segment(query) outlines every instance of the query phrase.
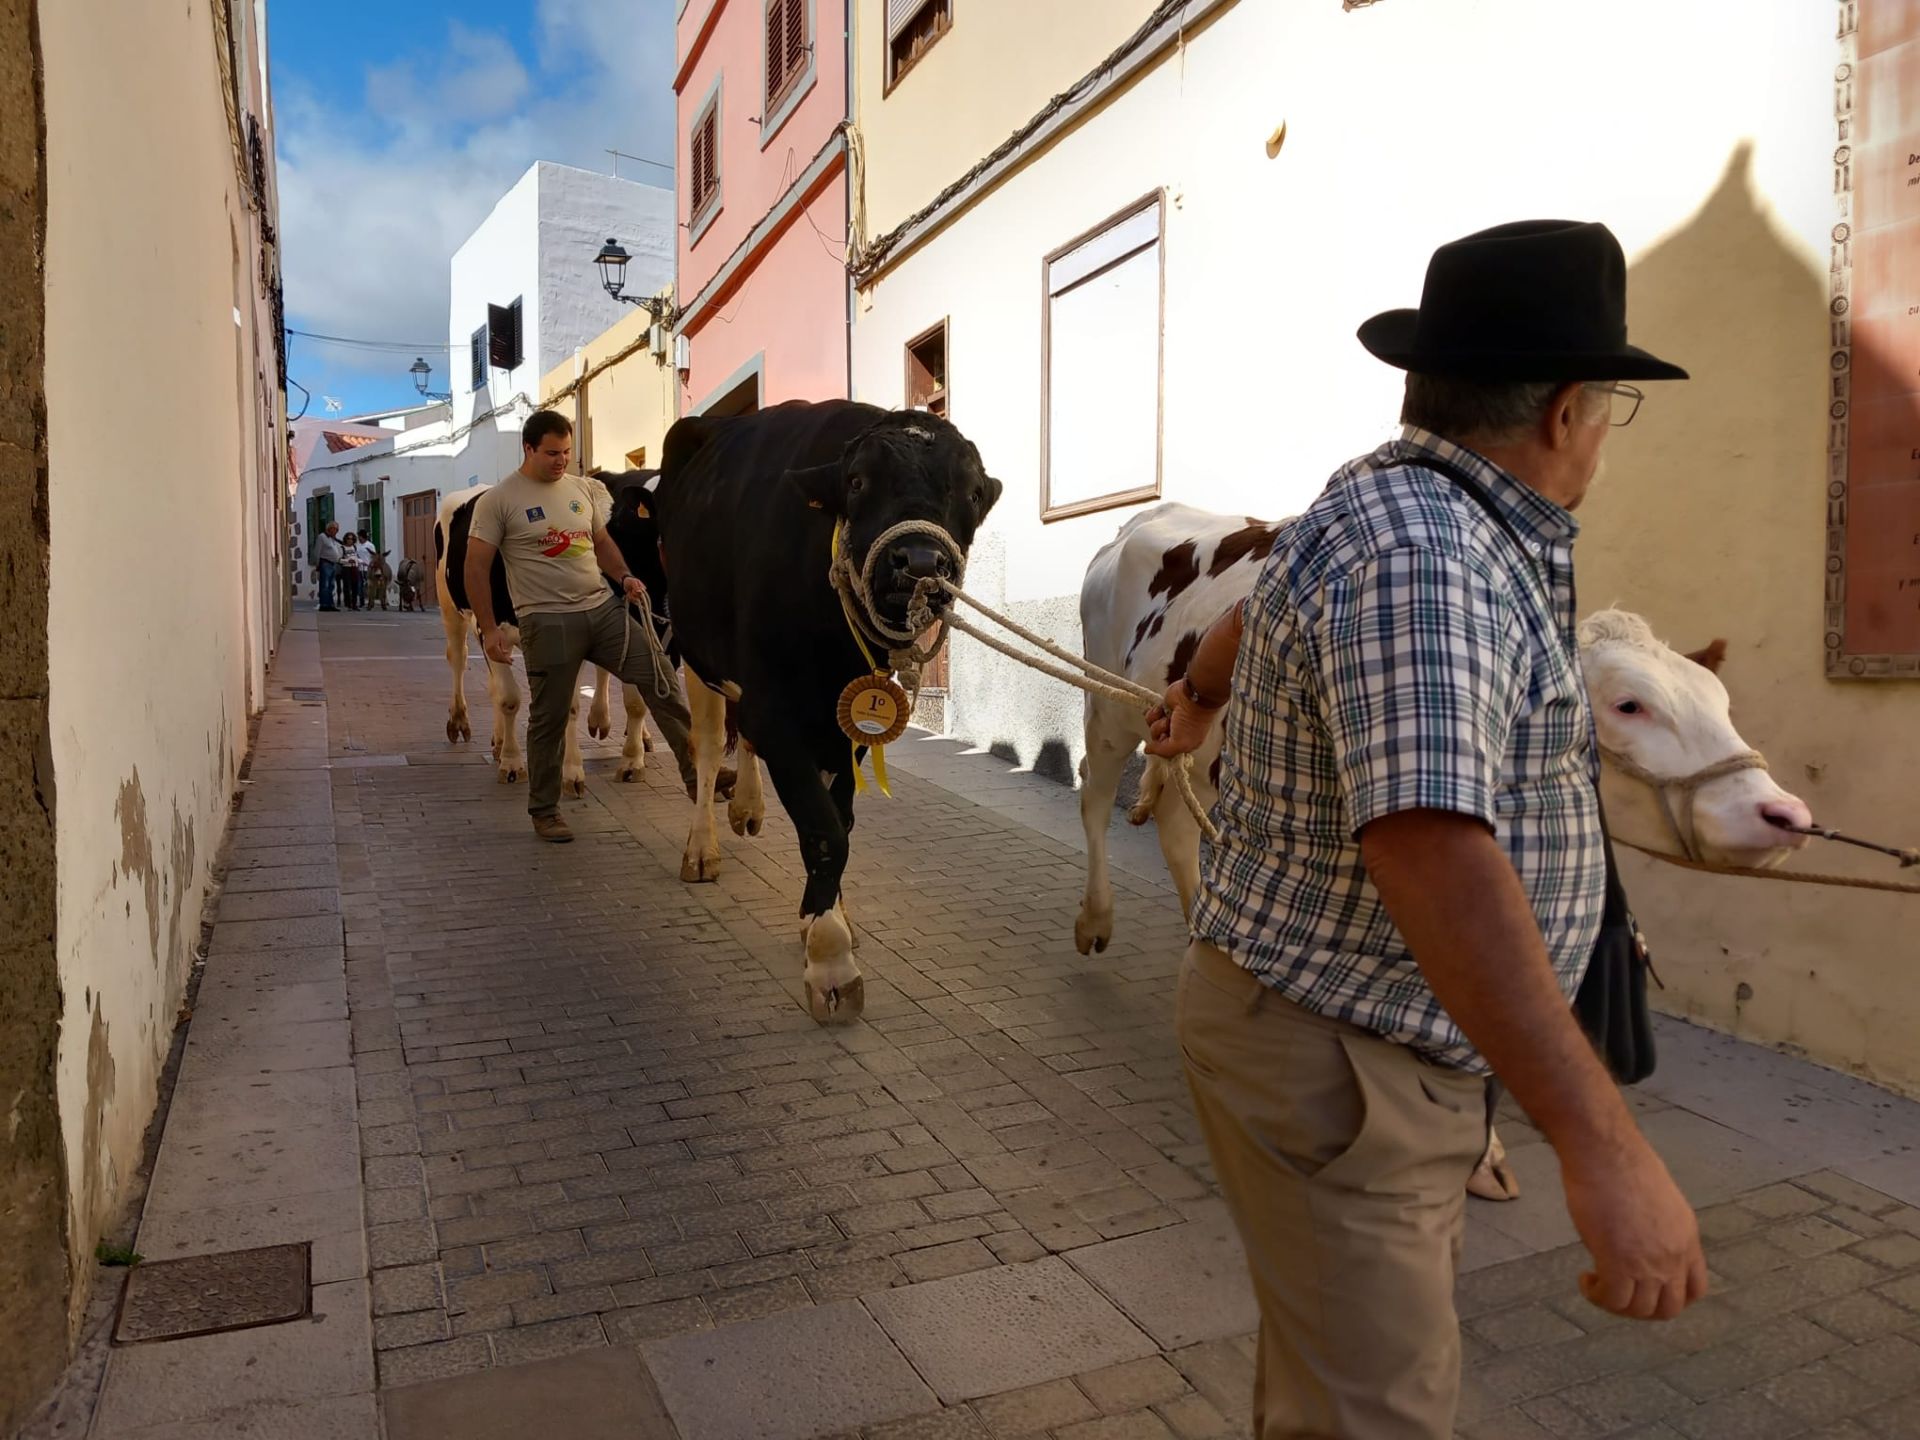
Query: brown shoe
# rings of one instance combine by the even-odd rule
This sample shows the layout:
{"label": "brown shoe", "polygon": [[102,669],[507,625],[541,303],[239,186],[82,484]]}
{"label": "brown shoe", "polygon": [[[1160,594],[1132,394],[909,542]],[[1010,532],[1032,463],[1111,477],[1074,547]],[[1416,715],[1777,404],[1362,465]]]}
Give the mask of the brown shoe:
{"label": "brown shoe", "polygon": [[558,844],[571,842],[574,838],[571,830],[559,814],[534,817],[532,822],[536,836],[542,840]]}

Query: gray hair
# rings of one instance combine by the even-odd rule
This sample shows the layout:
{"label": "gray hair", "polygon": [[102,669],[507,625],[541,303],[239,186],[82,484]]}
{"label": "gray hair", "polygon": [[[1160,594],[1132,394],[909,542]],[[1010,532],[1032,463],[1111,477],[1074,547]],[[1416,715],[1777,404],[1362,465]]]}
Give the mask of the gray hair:
{"label": "gray hair", "polygon": [[[1472,438],[1488,441],[1510,440],[1539,422],[1555,394],[1568,382],[1515,382],[1489,381],[1409,372],[1406,379],[1401,421],[1456,441]],[[1591,410],[1606,402],[1600,390],[1584,392]]]}

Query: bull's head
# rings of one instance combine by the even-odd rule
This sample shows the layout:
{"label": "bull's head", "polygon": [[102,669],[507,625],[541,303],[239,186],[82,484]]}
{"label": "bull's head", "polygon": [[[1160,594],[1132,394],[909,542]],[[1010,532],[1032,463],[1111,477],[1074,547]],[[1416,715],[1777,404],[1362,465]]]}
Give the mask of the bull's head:
{"label": "bull's head", "polygon": [[1732,721],[1728,692],[1715,673],[1726,652],[1720,641],[1693,655],[1681,655],[1658,640],[1642,618],[1622,611],[1601,611],[1584,620],[1579,631],[1583,668],[1604,762],[1603,777],[1610,829],[1615,836],[1664,853],[1678,853],[1713,864],[1774,867],[1806,841],[1783,827],[1810,825],[1810,812],[1803,801],[1781,788],[1760,764],[1739,762],[1753,754]]}
{"label": "bull's head", "polygon": [[[857,571],[865,566],[875,539],[904,521],[929,521],[950,535],[961,552],[954,556],[928,535],[908,533],[892,542],[873,570],[873,599],[882,619],[903,626],[917,583],[927,577],[947,578],[955,574],[981,524],[1003,491],[1001,483],[987,474],[976,449],[950,422],[922,412],[895,412],[850,442],[837,462],[788,472],[810,503],[845,521],[845,551]],[[930,599],[936,610],[947,602],[943,592]]]}

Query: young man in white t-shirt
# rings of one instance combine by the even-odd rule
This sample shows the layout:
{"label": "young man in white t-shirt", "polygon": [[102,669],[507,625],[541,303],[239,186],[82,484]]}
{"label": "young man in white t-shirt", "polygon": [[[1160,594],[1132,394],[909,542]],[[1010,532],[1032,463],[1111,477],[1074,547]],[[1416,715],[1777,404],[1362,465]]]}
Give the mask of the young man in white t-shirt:
{"label": "young man in white t-shirt", "polygon": [[[605,528],[612,501],[605,487],[569,471],[572,425],[565,415],[542,409],[525,422],[522,466],[484,494],[474,506],[463,573],[468,596],[489,659],[505,664],[512,649],[498,628],[491,604],[490,570],[496,554],[503,555],[531,691],[528,734],[529,810],[537,836],[559,844],[573,839],[558,811],[563,742],[578,672],[589,661],[640,688],[692,794],[696,773],[690,745],[690,713],[674,676],[667,676],[672,696],[658,699],[653,651],[624,602],[646,603],[646,593]],[[622,596],[610,594],[602,573],[621,587]]]}

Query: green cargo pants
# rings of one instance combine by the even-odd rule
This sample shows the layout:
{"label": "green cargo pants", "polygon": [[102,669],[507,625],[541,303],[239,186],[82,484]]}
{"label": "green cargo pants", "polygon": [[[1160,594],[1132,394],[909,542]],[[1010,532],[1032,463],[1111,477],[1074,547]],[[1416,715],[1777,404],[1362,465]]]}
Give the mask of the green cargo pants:
{"label": "green cargo pants", "polygon": [[594,663],[626,683],[636,686],[678,764],[683,781],[691,784],[697,776],[690,745],[691,716],[675,675],[666,676],[671,696],[659,697],[654,657],[638,622],[629,615],[624,604],[610,595],[605,603],[590,611],[520,614],[520,642],[531,690],[528,731],[529,815],[536,818],[556,813],[560,794],[564,739],[579,671],[584,663]]}

